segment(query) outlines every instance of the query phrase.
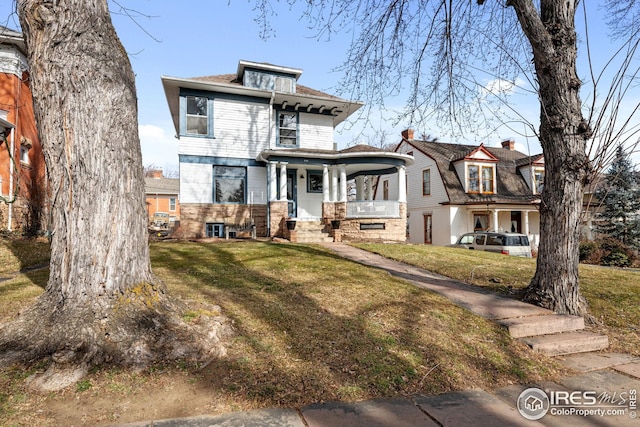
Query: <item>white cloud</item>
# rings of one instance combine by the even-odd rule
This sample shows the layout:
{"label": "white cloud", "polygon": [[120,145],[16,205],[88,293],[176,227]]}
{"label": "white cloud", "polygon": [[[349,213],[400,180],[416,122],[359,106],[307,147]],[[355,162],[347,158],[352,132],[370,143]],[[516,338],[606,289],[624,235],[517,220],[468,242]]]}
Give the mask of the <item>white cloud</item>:
{"label": "white cloud", "polygon": [[171,130],[168,131],[159,126],[153,125],[139,125],[139,133],[141,145],[143,161],[144,166],[154,165],[163,169],[167,173],[177,173],[178,169],[178,140],[172,135]]}

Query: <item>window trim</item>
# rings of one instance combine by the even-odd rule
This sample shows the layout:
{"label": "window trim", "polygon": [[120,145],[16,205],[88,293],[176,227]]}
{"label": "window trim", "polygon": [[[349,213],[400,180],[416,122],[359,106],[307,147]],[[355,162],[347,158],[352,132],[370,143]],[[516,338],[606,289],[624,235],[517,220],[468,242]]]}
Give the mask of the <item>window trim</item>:
{"label": "window trim", "polygon": [[173,197],[170,197],[169,200],[169,211],[175,212],[177,208],[177,198]]}
{"label": "window trim", "polygon": [[[275,122],[276,130],[276,146],[286,148],[299,148],[300,144],[299,139],[300,116],[298,112],[283,110],[276,110],[276,124]],[[295,116],[296,125],[295,134],[295,145],[281,143],[281,137],[280,132],[282,128],[280,125],[280,118],[282,114],[287,114]]]}

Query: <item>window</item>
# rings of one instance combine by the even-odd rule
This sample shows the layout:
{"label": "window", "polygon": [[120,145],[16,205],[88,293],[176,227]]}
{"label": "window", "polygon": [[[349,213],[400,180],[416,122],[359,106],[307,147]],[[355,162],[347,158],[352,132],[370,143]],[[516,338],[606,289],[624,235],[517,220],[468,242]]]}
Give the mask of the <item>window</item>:
{"label": "window", "polygon": [[286,77],[276,76],[275,81],[275,91],[283,92],[292,93],[294,92],[293,87],[294,87],[293,83],[293,79],[289,77]]}
{"label": "window", "polygon": [[540,169],[536,168],[538,169],[534,169],[534,192],[537,194],[541,194],[542,191],[544,187],[544,181],[545,173],[544,169]]}
{"label": "window", "polygon": [[470,165],[467,167],[468,175],[468,180],[467,193],[487,193],[494,194],[494,166],[486,166]]}
{"label": "window", "polygon": [[468,193],[479,193],[479,166],[475,165],[468,165]]}
{"label": "window", "polygon": [[297,146],[297,139],[298,115],[294,112],[281,112],[278,113],[278,146],[293,147]]}
{"label": "window", "polygon": [[29,164],[29,157],[28,155],[29,151],[29,147],[24,145],[21,145],[20,150],[20,162],[25,164]]}
{"label": "window", "polygon": [[176,209],[176,198],[170,198],[169,201],[169,210],[171,211],[175,211]]}
{"label": "window", "polygon": [[431,187],[430,178],[430,169],[425,169],[427,170],[423,170],[423,175],[422,192],[423,196],[426,196],[431,194],[431,190],[430,185]]}
{"label": "window", "polygon": [[214,197],[213,202],[218,204],[227,203],[246,203],[245,191],[246,183],[246,168],[242,167],[218,166],[214,166],[213,181],[214,179]]}
{"label": "window", "polygon": [[307,192],[312,193],[323,193],[323,171],[307,171]]}
{"label": "window", "polygon": [[222,223],[206,223],[205,226],[205,233],[206,237],[210,238],[213,237],[225,237],[224,234],[224,224]]}
{"label": "window", "polygon": [[474,231],[484,230],[488,230],[489,218],[487,214],[486,214],[474,214]]}
{"label": "window", "polygon": [[494,193],[493,167],[484,166],[481,168],[482,172],[482,193]]}
{"label": "window", "polygon": [[383,200],[389,200],[389,182],[390,181],[387,180],[383,181]]}
{"label": "window", "polygon": [[186,96],[186,134],[191,135],[209,135],[209,102],[208,98],[199,96]]}

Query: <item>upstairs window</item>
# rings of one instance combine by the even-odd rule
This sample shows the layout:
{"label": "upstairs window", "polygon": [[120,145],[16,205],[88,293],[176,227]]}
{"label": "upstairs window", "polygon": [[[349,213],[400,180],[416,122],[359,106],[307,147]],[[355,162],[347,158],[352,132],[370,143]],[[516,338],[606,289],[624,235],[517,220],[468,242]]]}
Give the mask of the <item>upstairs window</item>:
{"label": "upstairs window", "polygon": [[423,196],[427,196],[431,194],[431,184],[430,169],[425,169],[427,170],[423,170],[423,175],[422,192]]}
{"label": "upstairs window", "polygon": [[288,77],[283,77],[277,76],[275,79],[275,85],[274,90],[280,92],[293,93],[294,83],[293,79]]}
{"label": "upstairs window", "polygon": [[186,135],[209,135],[209,98],[198,96],[186,96]]}
{"label": "upstairs window", "polygon": [[544,169],[539,168],[535,168],[537,169],[534,169],[534,190],[535,194],[541,194],[542,191],[544,187],[544,183],[545,173]]}
{"label": "upstairs window", "polygon": [[298,144],[297,136],[298,130],[298,114],[294,112],[284,112],[282,111],[278,113],[278,140],[277,145],[284,147],[296,147]]}
{"label": "upstairs window", "polygon": [[493,167],[483,167],[481,168],[482,172],[482,193],[494,193]]}
{"label": "upstairs window", "polygon": [[467,193],[474,193],[491,194],[495,193],[494,176],[494,167],[492,166],[469,165],[467,168]]}

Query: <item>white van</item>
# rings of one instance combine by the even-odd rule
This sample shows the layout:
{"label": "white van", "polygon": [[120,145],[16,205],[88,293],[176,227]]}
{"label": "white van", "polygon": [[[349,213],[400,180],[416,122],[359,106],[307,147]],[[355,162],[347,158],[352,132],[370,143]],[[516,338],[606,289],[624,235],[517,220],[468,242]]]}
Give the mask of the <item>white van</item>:
{"label": "white van", "polygon": [[517,233],[487,232],[474,232],[464,234],[458,238],[457,242],[451,247],[457,247],[475,250],[481,250],[499,253],[512,256],[531,257],[531,249],[529,240],[526,235]]}

